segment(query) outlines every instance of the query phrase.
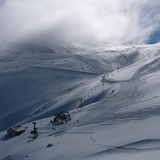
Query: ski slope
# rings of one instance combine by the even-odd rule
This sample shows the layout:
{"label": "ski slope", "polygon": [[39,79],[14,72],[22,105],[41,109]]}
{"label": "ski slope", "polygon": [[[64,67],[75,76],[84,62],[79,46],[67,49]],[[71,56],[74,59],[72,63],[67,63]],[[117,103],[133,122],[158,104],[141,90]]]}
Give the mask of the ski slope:
{"label": "ski slope", "polygon": [[[130,160],[134,159],[143,160],[158,159],[160,147],[160,131],[159,127],[160,113],[159,85],[160,69],[160,44],[150,45],[140,44],[134,45],[130,44],[126,45],[90,46],[71,44],[66,46],[61,44],[39,46],[38,44],[24,44],[26,45],[12,46],[5,48],[1,47],[0,54],[1,67],[0,78],[0,99],[1,104],[0,111],[0,126],[1,130],[0,135],[0,159],[5,160],[31,160],[35,159],[44,160],[58,160],[62,159],[89,160],[97,160],[101,159],[116,160]],[[61,111],[69,111],[71,115],[72,120],[65,124],[53,124],[49,121],[53,119],[54,114]],[[17,137],[10,137],[6,136],[6,129],[19,124],[23,125],[26,128],[26,132]],[[38,137],[34,139],[30,132],[33,128],[33,121],[37,122]],[[81,109],[80,98],[83,98],[83,106]]]}

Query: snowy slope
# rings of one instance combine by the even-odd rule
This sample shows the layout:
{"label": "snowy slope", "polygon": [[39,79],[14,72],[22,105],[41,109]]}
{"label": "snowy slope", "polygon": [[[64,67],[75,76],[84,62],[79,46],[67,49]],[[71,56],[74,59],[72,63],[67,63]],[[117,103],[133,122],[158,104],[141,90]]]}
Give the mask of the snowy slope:
{"label": "snowy slope", "polygon": [[[160,136],[159,122],[160,118],[159,95],[160,60],[160,44],[150,45],[146,45],[142,44],[138,45],[112,45],[96,47],[73,44],[68,46],[62,45],[48,45],[43,46],[26,44],[16,47],[2,48],[0,54],[1,67],[0,78],[0,99],[1,104],[0,111],[1,115],[0,120],[0,128],[5,131],[0,132],[1,139],[0,144],[0,159],[10,159],[14,160],[25,159],[29,160],[38,159],[56,160],[57,159],[90,159],[94,160],[101,159],[124,159],[158,159],[160,147]],[[72,119],[69,123],[60,125],[53,124],[49,123],[55,113],[60,111],[70,111]],[[19,136],[11,138],[5,135],[8,128],[17,124],[22,124],[27,128],[26,132]],[[36,120],[39,136],[36,140],[30,133],[33,127],[31,122]],[[79,98],[83,98],[83,106],[81,109]]]}

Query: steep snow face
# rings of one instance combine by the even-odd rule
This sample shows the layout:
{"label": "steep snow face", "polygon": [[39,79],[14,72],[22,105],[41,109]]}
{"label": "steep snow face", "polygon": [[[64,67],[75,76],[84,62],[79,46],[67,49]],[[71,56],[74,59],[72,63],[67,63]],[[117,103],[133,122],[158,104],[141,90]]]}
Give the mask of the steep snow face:
{"label": "steep snow face", "polygon": [[[1,152],[0,159],[10,159],[14,160],[21,159],[68,159],[90,159],[94,160],[101,159],[140,159],[150,160],[149,157],[159,157],[160,140],[159,135],[159,121],[160,109],[159,105],[160,101],[159,96],[159,85],[160,53],[159,44],[153,45],[128,45],[92,47],[73,44],[69,46],[60,45],[48,46],[26,45],[8,49],[4,48],[1,51],[0,93],[1,103],[0,111],[1,115],[0,120],[0,129],[4,130],[16,124],[25,124],[26,132],[20,136],[12,138],[5,136],[5,131],[1,132],[0,150]],[[49,123],[55,113],[61,111],[70,111],[72,119],[69,123],[61,125]],[[33,140],[30,132],[33,126],[29,122],[37,120],[37,125],[39,136],[37,139]],[[82,107],[79,99],[83,100]]]}
{"label": "steep snow face", "polygon": [[[159,45],[148,46],[142,45],[108,46],[94,47],[74,44],[67,46],[57,44],[55,45],[36,45],[38,44],[31,45],[29,44],[16,47],[11,46],[2,48],[0,53],[1,61],[1,70],[0,74],[1,80],[0,96],[1,100],[1,111],[2,115],[0,118],[0,128],[3,130],[21,121],[26,122],[51,116],[55,113],[62,110],[69,111],[78,107],[80,107],[80,103],[79,98],[83,98],[83,106],[100,101],[105,101],[106,105],[113,109],[113,105],[116,107],[125,96],[128,91],[131,97],[137,93],[137,97],[135,99],[144,95],[135,89],[139,87],[141,77],[143,78],[142,72],[150,73],[148,68],[152,67],[153,73],[155,66],[158,70]],[[125,102],[121,103],[131,104],[134,98],[129,99]],[[114,96],[110,96],[109,93],[114,90]],[[106,75],[104,83],[102,80],[104,73]],[[114,101],[115,97],[117,98],[114,104],[109,101]],[[126,88],[126,86],[131,86]]]}
{"label": "steep snow face", "polygon": [[100,98],[90,98],[91,94],[89,90],[95,90],[96,86],[100,86],[102,74],[107,74],[115,70],[132,64],[138,60],[139,53],[138,49],[132,46],[122,47],[123,46],[113,47],[93,47],[77,45],[63,46],[65,45],[38,45],[36,44],[32,45],[29,44],[16,47],[14,46],[3,47],[0,52],[1,64],[1,73],[0,71],[1,83],[0,93],[1,101],[1,112],[2,114],[0,122],[0,128],[3,130],[21,121],[29,122],[30,121],[51,116],[56,112],[60,110],[70,110],[79,107],[79,98],[82,97],[85,99],[85,105],[100,100],[102,94],[100,89],[93,97],[97,96]]}

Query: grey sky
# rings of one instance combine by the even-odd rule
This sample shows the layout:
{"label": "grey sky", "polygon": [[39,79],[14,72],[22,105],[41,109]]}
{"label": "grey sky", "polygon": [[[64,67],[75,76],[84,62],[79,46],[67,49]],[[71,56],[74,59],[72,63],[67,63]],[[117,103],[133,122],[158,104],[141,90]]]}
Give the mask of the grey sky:
{"label": "grey sky", "polygon": [[160,19],[160,0],[83,0],[29,0],[3,0],[4,3],[0,3],[0,42],[15,42],[30,40],[36,40],[47,41],[57,40],[71,42],[85,42],[83,43],[92,42],[105,42],[109,41],[113,42],[126,41],[131,41],[146,42],[151,34],[155,31],[159,29]]}

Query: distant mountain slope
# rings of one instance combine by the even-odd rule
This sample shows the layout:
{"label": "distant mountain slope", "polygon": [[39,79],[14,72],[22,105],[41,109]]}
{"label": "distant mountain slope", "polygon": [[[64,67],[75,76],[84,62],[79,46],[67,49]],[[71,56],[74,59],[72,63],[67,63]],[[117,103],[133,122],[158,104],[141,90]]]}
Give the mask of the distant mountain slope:
{"label": "distant mountain slope", "polygon": [[[47,47],[30,45],[15,47],[9,49],[1,48],[0,57],[1,62],[0,81],[0,127],[2,131],[0,133],[0,159],[5,160],[31,160],[35,159],[42,160],[72,159],[77,160],[115,160],[134,159],[143,160],[158,159],[160,155],[160,131],[159,127],[160,113],[160,93],[159,89],[160,83],[160,44],[152,45],[119,45],[95,47],[79,45],[68,45],[70,46],[56,45]],[[71,117],[71,121],[62,124],[49,122],[53,119],[54,114],[61,111],[69,111]],[[26,130],[23,134],[13,137],[6,135],[6,129],[21,123]],[[35,139],[31,133],[33,129],[32,121],[36,121],[36,125],[39,136]]]}
{"label": "distant mountain slope", "polygon": [[[151,73],[149,68],[152,67],[152,73],[160,69],[155,67],[158,66],[159,60],[159,45],[120,45],[95,47],[80,45],[73,45],[65,46],[60,44],[48,45],[28,45],[14,46],[7,49],[5,48],[0,50],[1,71],[0,74],[0,99],[1,104],[0,111],[2,115],[0,118],[0,127],[2,131],[16,124],[30,122],[34,120],[48,117],[59,111],[64,110],[69,111],[78,107],[80,107],[80,103],[79,98],[83,97],[84,101],[84,106],[100,101],[100,103],[106,103],[106,106],[110,106],[106,109],[107,114],[109,110],[120,109],[121,105],[117,108],[121,99],[125,98],[124,106],[132,105],[143,95],[138,89],[141,76],[146,76],[141,74],[141,70],[147,74]],[[102,85],[102,75],[107,74],[105,78],[109,77],[118,81],[105,80],[104,85],[108,87],[104,89]],[[133,76],[131,80],[125,81],[125,71],[128,75],[129,71],[132,77]],[[102,108],[100,112],[95,115],[99,115],[104,114],[104,108]],[[114,96],[109,95],[113,89],[114,91]],[[121,75],[121,82],[116,75]],[[130,72],[130,68],[134,68],[134,71]],[[129,86],[126,90],[124,86]],[[152,65],[156,63],[156,66]]]}

